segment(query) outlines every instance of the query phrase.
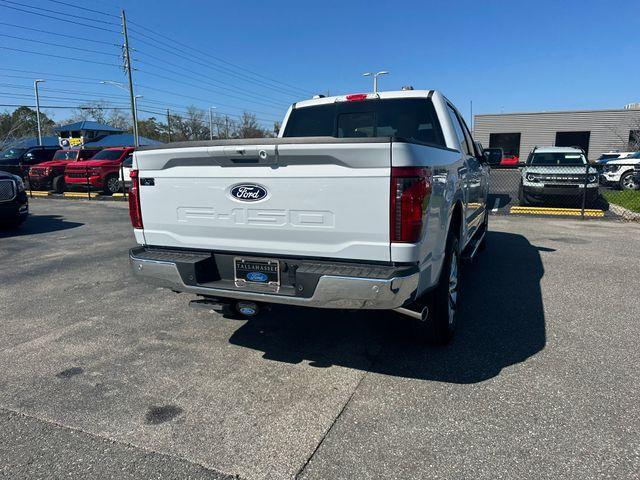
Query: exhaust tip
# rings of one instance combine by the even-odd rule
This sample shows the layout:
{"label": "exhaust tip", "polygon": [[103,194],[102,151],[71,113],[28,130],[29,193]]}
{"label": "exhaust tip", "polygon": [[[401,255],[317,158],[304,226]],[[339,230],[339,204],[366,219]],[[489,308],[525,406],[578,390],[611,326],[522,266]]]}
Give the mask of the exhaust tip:
{"label": "exhaust tip", "polygon": [[257,315],[259,310],[258,305],[254,302],[250,302],[242,301],[236,303],[236,308],[238,312],[245,316],[250,317]]}

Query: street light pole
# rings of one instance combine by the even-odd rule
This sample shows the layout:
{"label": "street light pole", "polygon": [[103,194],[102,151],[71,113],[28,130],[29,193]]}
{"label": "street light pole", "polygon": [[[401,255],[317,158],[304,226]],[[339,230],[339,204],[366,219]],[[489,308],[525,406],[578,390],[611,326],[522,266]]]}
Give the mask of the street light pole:
{"label": "street light pole", "polygon": [[[138,125],[137,102],[137,98],[142,98],[142,95],[135,95],[132,99],[132,106],[133,128],[134,144],[136,147],[139,146],[138,138]],[[100,81],[99,84],[111,85],[121,89],[128,92],[132,91],[123,84],[119,82],[111,81],[107,80],[105,81]]]}
{"label": "street light pole", "polygon": [[212,116],[212,110],[217,108],[218,107],[210,106],[209,109],[209,124],[210,140],[213,140],[213,133],[212,129],[213,125]]}
{"label": "street light pole", "polygon": [[376,95],[378,92],[378,78],[379,76],[389,74],[389,72],[387,71],[380,71],[375,73],[371,72],[364,73],[363,76],[372,76],[373,78],[373,91]]}
{"label": "street light pole", "polygon": [[40,113],[39,93],[38,88],[38,84],[46,81],[42,79],[38,79],[34,81],[34,85],[36,104],[37,125],[38,133],[38,146],[42,146],[42,133]]}

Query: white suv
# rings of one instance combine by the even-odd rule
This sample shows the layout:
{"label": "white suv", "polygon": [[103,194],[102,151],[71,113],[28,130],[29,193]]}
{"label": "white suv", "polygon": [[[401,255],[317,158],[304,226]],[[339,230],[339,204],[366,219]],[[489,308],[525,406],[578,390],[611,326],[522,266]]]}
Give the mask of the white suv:
{"label": "white suv", "polygon": [[638,190],[640,187],[634,179],[634,166],[640,165],[640,152],[635,152],[626,156],[613,160],[608,161],[604,166],[601,178],[603,184],[614,187],[631,190]]}

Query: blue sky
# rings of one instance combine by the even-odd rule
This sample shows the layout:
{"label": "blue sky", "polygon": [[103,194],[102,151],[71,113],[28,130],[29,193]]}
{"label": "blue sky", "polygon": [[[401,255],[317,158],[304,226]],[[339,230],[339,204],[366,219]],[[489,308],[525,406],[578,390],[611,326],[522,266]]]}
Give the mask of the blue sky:
{"label": "blue sky", "polygon": [[[377,2],[238,1],[233,2],[145,0],[132,2],[84,0],[83,7],[115,15],[124,7],[130,23],[137,89],[143,96],[141,110],[162,111],[169,107],[179,112],[191,103],[203,108],[216,104],[218,111],[237,115],[244,109],[255,112],[264,122],[280,119],[289,103],[316,92],[337,94],[370,90],[370,80],[360,76],[365,71],[385,69],[392,73],[381,79],[381,89],[398,89],[404,85],[441,89],[467,117],[471,100],[476,113],[603,108],[617,108],[629,102],[640,101],[637,23],[640,13],[640,2],[539,1]],[[60,100],[42,100],[46,105],[77,104],[88,98],[100,98],[125,105],[127,96],[115,87],[100,85],[98,79],[125,81],[119,68],[90,62],[118,63],[118,35],[117,18],[99,14],[51,0],[0,0],[0,22],[39,30],[35,31],[0,24],[0,47],[37,51],[46,56],[0,49],[0,103],[28,103],[34,77],[48,79],[42,88],[43,95]],[[19,4],[32,6],[40,13],[68,19],[69,23],[2,7],[26,8]],[[77,36],[94,42],[60,38],[43,30]],[[31,42],[10,36],[66,45],[62,47]],[[70,15],[99,20],[106,23],[83,21]],[[89,23],[115,33],[81,26]],[[89,80],[73,79],[56,75],[83,76]],[[97,50],[100,54],[82,51],[78,48]],[[56,110],[58,119],[68,113]]]}

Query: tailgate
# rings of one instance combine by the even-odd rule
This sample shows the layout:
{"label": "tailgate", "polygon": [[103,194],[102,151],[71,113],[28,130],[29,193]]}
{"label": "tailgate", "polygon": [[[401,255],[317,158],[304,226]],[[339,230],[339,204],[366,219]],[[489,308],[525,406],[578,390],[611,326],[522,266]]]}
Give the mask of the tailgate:
{"label": "tailgate", "polygon": [[263,145],[207,146],[141,151],[135,154],[141,184],[140,191],[145,244],[151,245],[257,254],[385,261],[390,261],[389,226],[390,142],[287,143],[278,145],[272,142]]}

